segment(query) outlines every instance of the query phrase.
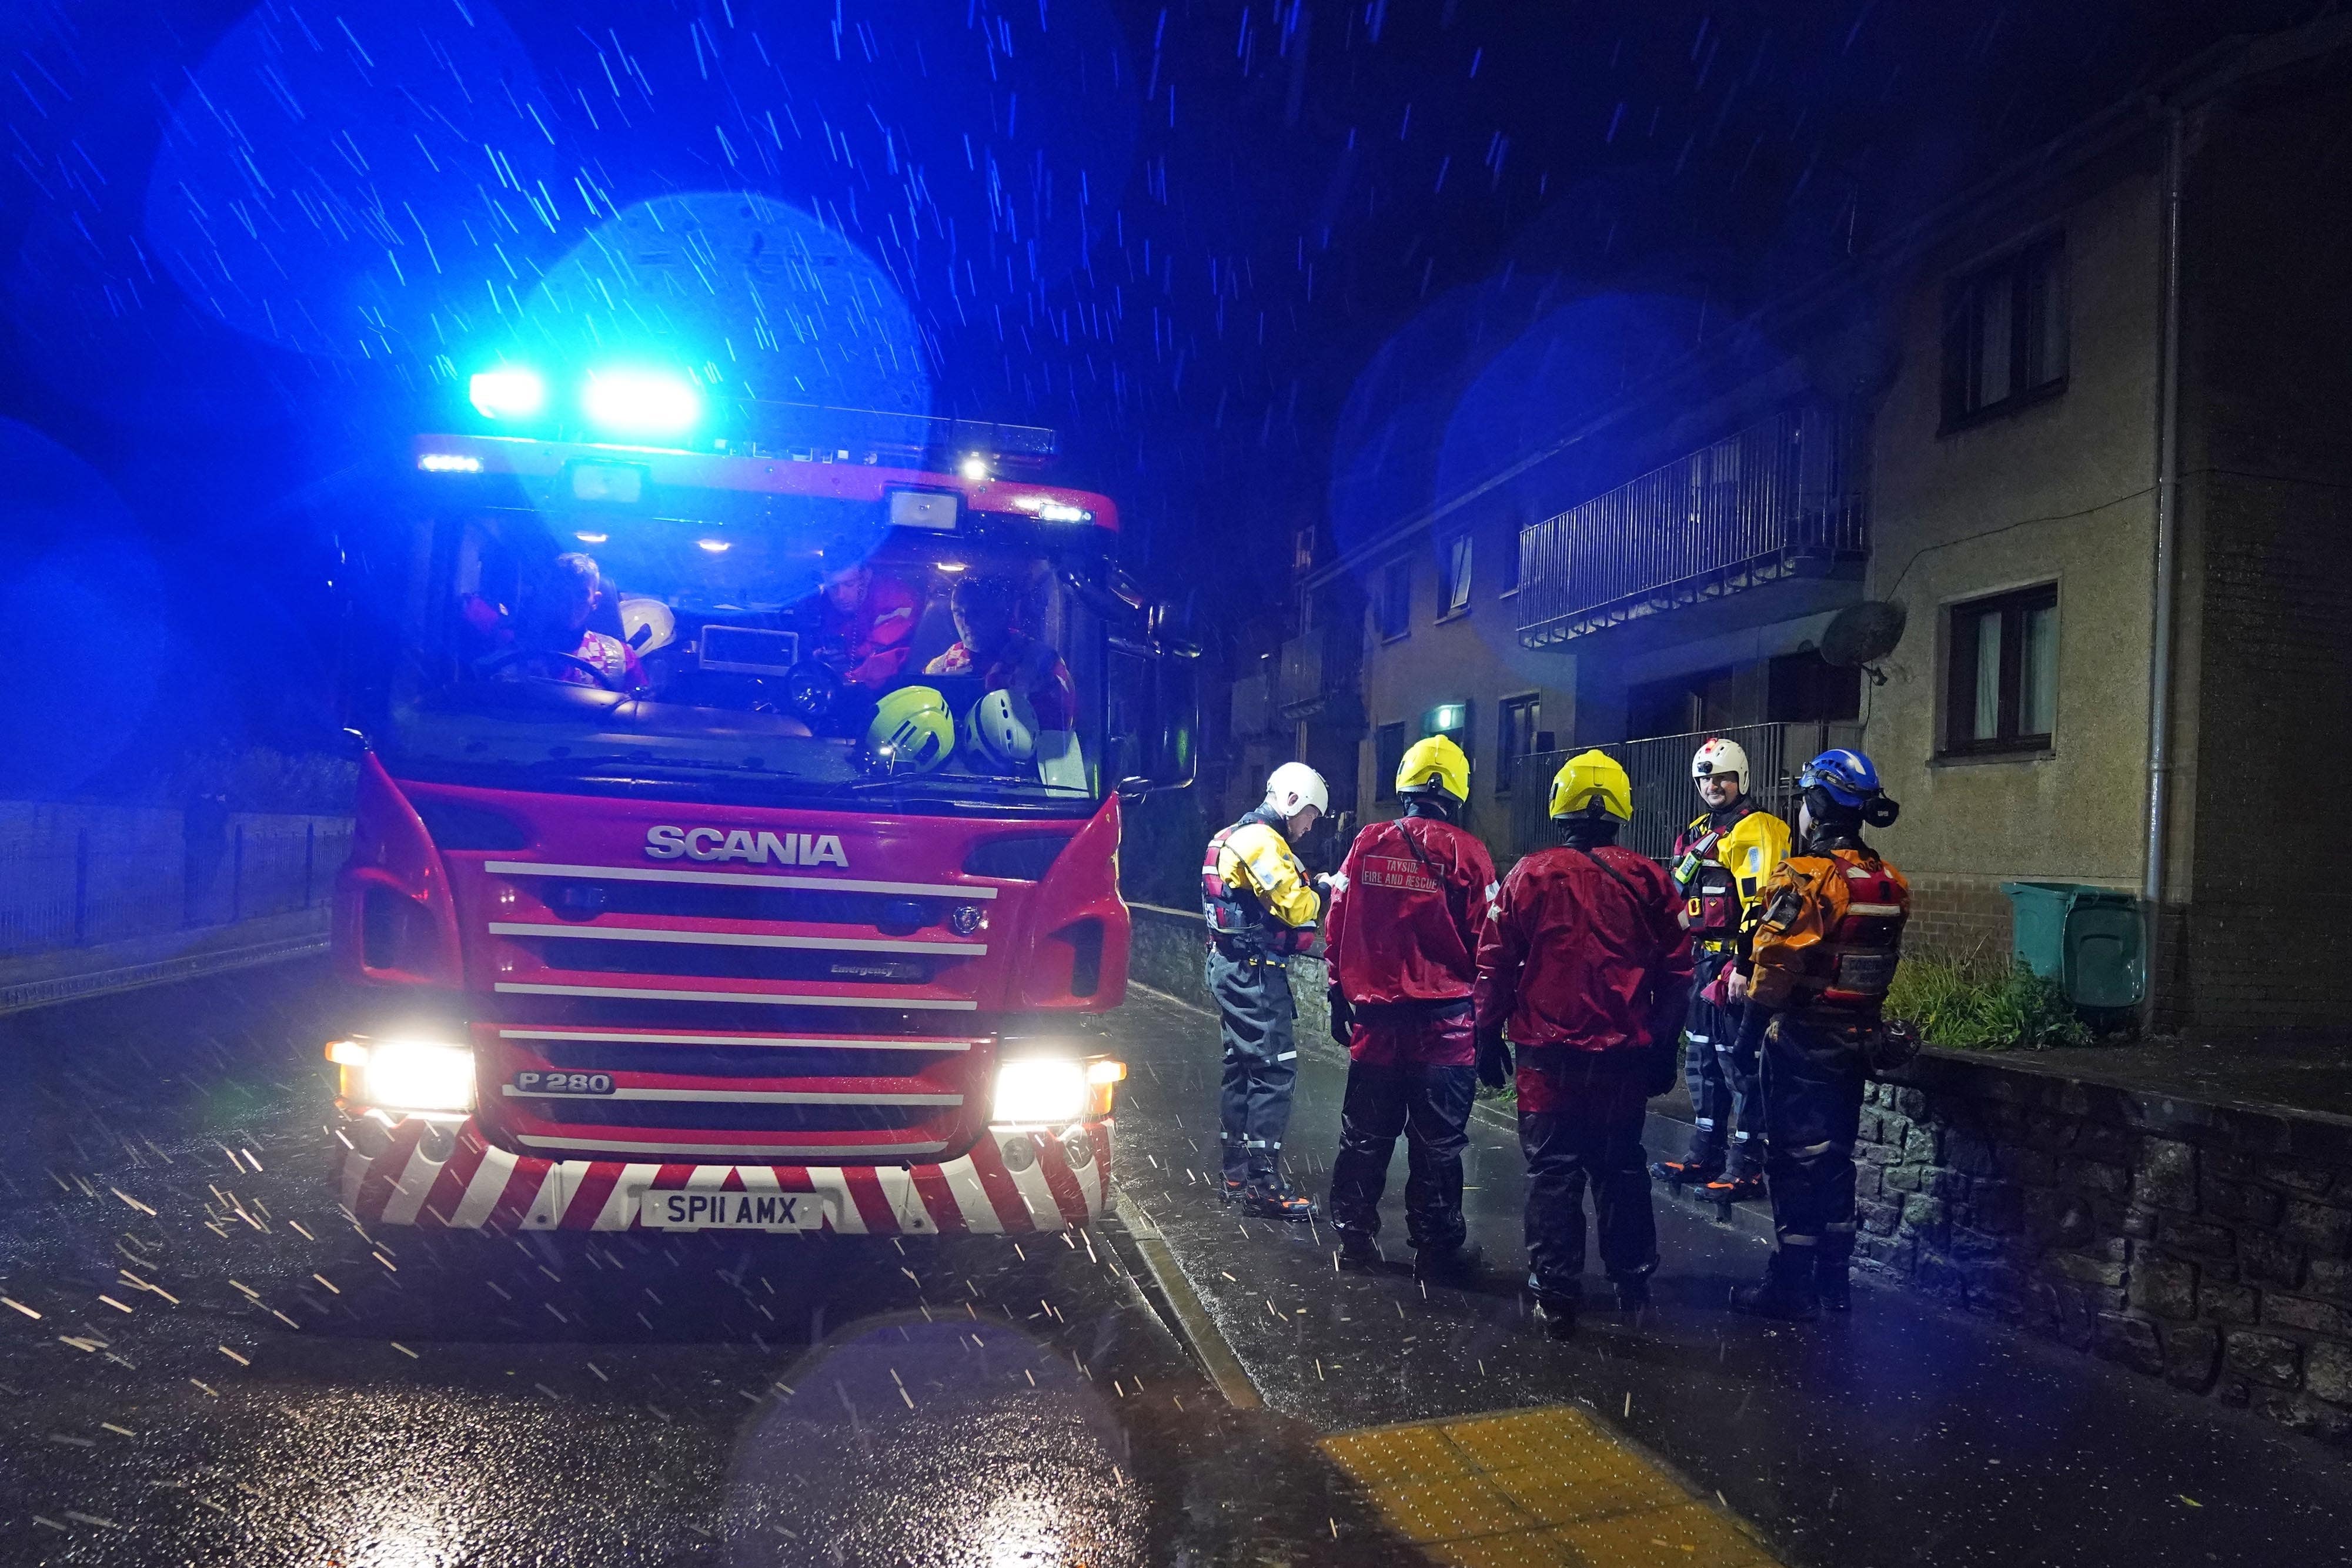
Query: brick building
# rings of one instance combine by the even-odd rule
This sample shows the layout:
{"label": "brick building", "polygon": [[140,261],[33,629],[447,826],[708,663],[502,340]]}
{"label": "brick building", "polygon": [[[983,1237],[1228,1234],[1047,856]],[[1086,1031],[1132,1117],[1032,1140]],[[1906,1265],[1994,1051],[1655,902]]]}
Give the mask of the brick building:
{"label": "brick building", "polygon": [[[1234,694],[1234,747],[1315,760],[1370,815],[1385,815],[1395,755],[1422,734],[1454,733],[1474,758],[1473,823],[1505,860],[1538,841],[1544,781],[1566,750],[1608,745],[1635,775],[1638,844],[1656,853],[1695,808],[1686,761],[1708,732],[1739,737],[1769,786],[1824,744],[1870,750],[1906,814],[1879,841],[1913,877],[1922,944],[2000,953],[2010,942],[2009,880],[2065,881],[2130,891],[2151,919],[2158,1019],[2205,1031],[2323,1030],[2335,1022],[2334,977],[2352,962],[2352,903],[2331,838],[2294,827],[2326,810],[2331,737],[2352,732],[2352,576],[2334,567],[2352,517],[2352,26],[2340,19],[2215,51],[2155,94],[2103,114],[1630,389],[1619,401],[1350,549],[1300,551],[1291,641]],[[1900,635],[1866,670],[1824,658],[1823,634],[1840,611],[1866,602],[1895,607]]]}

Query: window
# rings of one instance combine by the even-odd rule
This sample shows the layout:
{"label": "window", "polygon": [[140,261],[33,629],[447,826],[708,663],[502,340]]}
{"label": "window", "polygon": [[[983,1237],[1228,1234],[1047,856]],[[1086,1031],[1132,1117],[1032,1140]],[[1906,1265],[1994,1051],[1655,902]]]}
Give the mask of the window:
{"label": "window", "polygon": [[1375,733],[1376,798],[1383,802],[1397,799],[1395,781],[1405,750],[1405,724],[1398,722],[1380,726]]}
{"label": "window", "polygon": [[1473,573],[1473,536],[1465,531],[1452,536],[1440,544],[1441,597],[1439,618],[1444,619],[1465,612],[1469,609]]}
{"label": "window", "polygon": [[1379,632],[1383,641],[1405,636],[1411,629],[1411,567],[1409,561],[1396,561],[1383,569],[1377,609]]}
{"label": "window", "polygon": [[1944,423],[1948,429],[2063,389],[2068,368],[2062,241],[2053,235],[1956,280],[1947,293],[1944,360]]}
{"label": "window", "polygon": [[1538,694],[1503,699],[1498,713],[1497,772],[1495,791],[1497,795],[1509,793],[1517,760],[1540,749],[1538,739],[1541,719],[1541,699]]}
{"label": "window", "polygon": [[2057,591],[2054,583],[1958,606],[1951,612],[1947,675],[1946,755],[1963,756],[2048,750],[2053,739],[2057,695]]}
{"label": "window", "polygon": [[1506,533],[1501,542],[1500,555],[1503,581],[1499,597],[1508,597],[1518,592],[1521,585],[1521,529],[1514,525]]}

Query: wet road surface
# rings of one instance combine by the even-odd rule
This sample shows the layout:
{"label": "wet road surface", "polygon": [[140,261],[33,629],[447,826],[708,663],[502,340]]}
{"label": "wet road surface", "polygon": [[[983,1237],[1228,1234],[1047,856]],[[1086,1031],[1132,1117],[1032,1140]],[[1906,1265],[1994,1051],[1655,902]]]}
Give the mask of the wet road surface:
{"label": "wet road surface", "polygon": [[[1469,1291],[1415,1281],[1402,1239],[1401,1148],[1382,1213],[1389,1270],[1340,1273],[1330,1229],[1239,1218],[1207,1196],[1216,1156],[1214,1020],[1168,998],[1131,992],[1120,1041],[1132,1065],[1121,1107],[1119,1156],[1125,1197],[1154,1218],[1228,1345],[1271,1408],[1328,1433],[1387,1423],[1565,1403],[1593,1416],[1756,1528],[1788,1562],[1842,1566],[2352,1563],[2352,1473],[2338,1457],[2248,1416],[1895,1290],[1858,1282],[1854,1312],[1802,1325],[1769,1325],[1727,1311],[1727,1287],[1759,1276],[1768,1249],[1761,1216],[1722,1226],[1711,1209],[1658,1194],[1662,1264],[1648,1312],[1587,1312],[1572,1343],[1551,1342],[1520,1300],[1522,1164],[1509,1123],[1482,1104],[1467,1155],[1465,1205],[1490,1277]],[[1286,1145],[1296,1180],[1323,1197],[1345,1079],[1345,1054],[1327,1040],[1303,1040],[1297,1106]],[[1653,1117],[1653,1155],[1678,1156],[1685,1130]],[[1587,1301],[1608,1295],[1594,1259]]]}
{"label": "wet road surface", "polygon": [[0,1019],[0,1563],[422,1565],[677,1563],[1106,1564],[1419,1562],[1320,1454],[1303,1422],[1222,1401],[1139,1291],[1115,1233],[1075,1239],[862,1241],[360,1232],[340,1213],[326,1180],[328,1088],[313,1009],[320,968],[297,965]]}
{"label": "wet road surface", "polygon": [[[1506,1124],[1479,1121],[1469,1155],[1473,1229],[1497,1267],[1481,1288],[1423,1287],[1404,1270],[1339,1273],[1328,1229],[1241,1220],[1213,1199],[1214,1031],[1204,1015],[1144,992],[1098,1028],[1133,1064],[1118,1130],[1122,1204],[1141,1213],[1067,1242],[461,1235],[354,1228],[332,1201],[314,966],[298,965],[0,1019],[0,1563],[507,1564],[1412,1563],[1408,1511],[1578,1478],[1652,1499],[1638,1528],[1546,1532],[1553,1555],[1507,1556],[1501,1535],[1436,1551],[1446,1561],[1751,1562],[1736,1515],[1790,1563],[1837,1564],[2324,1563],[2347,1560],[2352,1486],[2340,1461],[2231,1411],[1885,1289],[1864,1288],[1853,1317],[1790,1328],[1732,1319],[1724,1288],[1761,1267],[1759,1231],[1662,1202],[1658,1306],[1635,1320],[1596,1311],[1566,1345],[1530,1323],[1516,1290],[1519,1159]],[[1308,1041],[1290,1149],[1312,1185],[1335,1145],[1343,1060]],[[1229,1405],[1153,1305],[1203,1323],[1205,1349],[1245,1401]],[[1681,1517],[1717,1556],[1658,1532]],[[1165,1294],[1143,1268],[1147,1249],[1171,1276]]]}

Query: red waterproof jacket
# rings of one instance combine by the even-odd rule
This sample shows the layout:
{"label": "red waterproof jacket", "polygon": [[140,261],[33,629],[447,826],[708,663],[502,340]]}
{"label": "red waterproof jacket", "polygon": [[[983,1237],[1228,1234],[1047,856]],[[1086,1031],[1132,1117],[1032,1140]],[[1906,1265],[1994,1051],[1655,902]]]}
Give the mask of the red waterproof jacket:
{"label": "red waterproof jacket", "polygon": [[1636,852],[1612,845],[1590,852],[1562,845],[1521,859],[1505,880],[1477,952],[1476,1019],[1482,1032],[1502,1024],[1521,1051],[1559,1049],[1584,1051],[1633,1051],[1653,1043],[1652,1019],[1680,1021],[1692,976],[1691,944],[1677,917],[1681,901],[1664,870]]}
{"label": "red waterproof jacket", "polygon": [[1496,885],[1491,860],[1480,840],[1460,828],[1436,818],[1412,818],[1372,823],[1359,831],[1337,877],[1327,918],[1327,952],[1333,979],[1353,1006],[1458,1000],[1471,997],[1475,978],[1475,956]]}

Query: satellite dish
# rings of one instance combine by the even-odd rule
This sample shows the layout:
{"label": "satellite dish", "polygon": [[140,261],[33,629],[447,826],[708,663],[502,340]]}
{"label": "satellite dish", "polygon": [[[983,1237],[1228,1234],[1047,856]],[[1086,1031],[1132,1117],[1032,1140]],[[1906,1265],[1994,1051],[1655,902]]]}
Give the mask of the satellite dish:
{"label": "satellite dish", "polygon": [[1865,601],[1839,612],[1823,632],[1820,646],[1822,660],[1834,666],[1864,668],[1875,684],[1884,684],[1885,676],[1874,666],[1891,653],[1901,641],[1907,616],[1899,601]]}

